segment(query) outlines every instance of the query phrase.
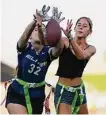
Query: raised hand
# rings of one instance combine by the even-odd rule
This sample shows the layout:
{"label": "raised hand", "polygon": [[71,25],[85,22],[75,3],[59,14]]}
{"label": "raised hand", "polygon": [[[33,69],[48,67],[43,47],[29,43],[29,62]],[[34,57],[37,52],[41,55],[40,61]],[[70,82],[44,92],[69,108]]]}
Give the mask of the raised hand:
{"label": "raised hand", "polygon": [[72,29],[72,24],[73,26],[72,22],[73,21],[68,19],[66,29],[65,29],[61,27],[61,28],[63,32],[67,37],[71,39],[72,38],[73,38],[71,33]]}
{"label": "raised hand", "polygon": [[57,7],[53,7],[52,11],[52,15],[51,19],[53,19],[57,21],[59,23],[65,19],[65,17],[60,18],[62,13],[63,12],[59,12]]}
{"label": "raised hand", "polygon": [[32,15],[34,16],[34,19],[37,25],[41,25],[42,23],[43,18],[40,16],[39,17],[38,10],[36,8],[36,14]]}
{"label": "raised hand", "polygon": [[49,21],[50,19],[50,18],[47,13],[48,13],[49,9],[50,11],[50,6],[47,7],[47,9],[45,4],[42,8],[42,10],[38,11],[39,16],[43,17],[42,18],[42,21]]}

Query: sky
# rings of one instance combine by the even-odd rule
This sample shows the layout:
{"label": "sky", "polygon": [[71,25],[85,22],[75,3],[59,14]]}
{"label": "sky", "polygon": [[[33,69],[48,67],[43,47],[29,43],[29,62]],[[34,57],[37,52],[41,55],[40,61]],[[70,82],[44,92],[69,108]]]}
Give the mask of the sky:
{"label": "sky", "polygon": [[[65,26],[67,19],[72,19],[74,25],[77,20],[77,19],[83,16],[86,16],[91,18],[93,22],[93,31],[92,35],[89,36],[88,41],[88,42],[96,47],[97,51],[95,56],[93,57],[91,62],[95,63],[93,64],[100,63],[98,64],[102,66],[103,62],[103,53],[106,49],[106,33],[105,35],[106,29],[106,4],[105,0],[2,0],[2,4],[1,25],[1,60],[9,65],[13,66],[14,68],[17,64],[17,58],[16,45],[18,40],[23,32],[25,28],[33,19],[33,14],[35,13],[36,9],[41,9],[44,4],[49,5],[50,5],[52,10],[53,5],[54,6],[58,7],[60,11],[62,11],[63,14],[61,15],[65,17],[65,19],[61,24],[61,26]],[[50,12],[51,15],[51,10]]]}

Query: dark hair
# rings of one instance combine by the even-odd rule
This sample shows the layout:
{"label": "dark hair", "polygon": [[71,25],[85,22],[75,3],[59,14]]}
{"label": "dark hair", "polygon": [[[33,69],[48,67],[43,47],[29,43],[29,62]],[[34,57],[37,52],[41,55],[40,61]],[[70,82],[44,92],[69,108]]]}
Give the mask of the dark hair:
{"label": "dark hair", "polygon": [[93,25],[92,20],[88,17],[82,17],[78,19],[75,25],[76,28],[77,23],[82,19],[86,19],[89,24],[90,29],[92,32]]}

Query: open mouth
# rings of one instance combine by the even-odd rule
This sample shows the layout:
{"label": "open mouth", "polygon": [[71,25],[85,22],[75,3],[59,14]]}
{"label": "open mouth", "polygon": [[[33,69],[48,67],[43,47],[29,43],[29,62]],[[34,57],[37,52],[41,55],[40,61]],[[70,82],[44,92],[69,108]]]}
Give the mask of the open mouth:
{"label": "open mouth", "polygon": [[35,41],[35,44],[39,44],[40,46],[40,41]]}

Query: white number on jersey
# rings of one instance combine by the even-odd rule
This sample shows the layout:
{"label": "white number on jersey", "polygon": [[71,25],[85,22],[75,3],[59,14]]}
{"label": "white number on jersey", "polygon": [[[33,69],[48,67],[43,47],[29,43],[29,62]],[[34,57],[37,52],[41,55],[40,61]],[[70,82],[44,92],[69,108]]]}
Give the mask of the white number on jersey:
{"label": "white number on jersey", "polygon": [[36,67],[36,71],[34,71],[35,67],[35,66],[36,65],[32,64],[31,63],[30,68],[28,71],[30,73],[34,73],[35,75],[39,75],[39,73],[41,70],[41,68],[40,67]]}

